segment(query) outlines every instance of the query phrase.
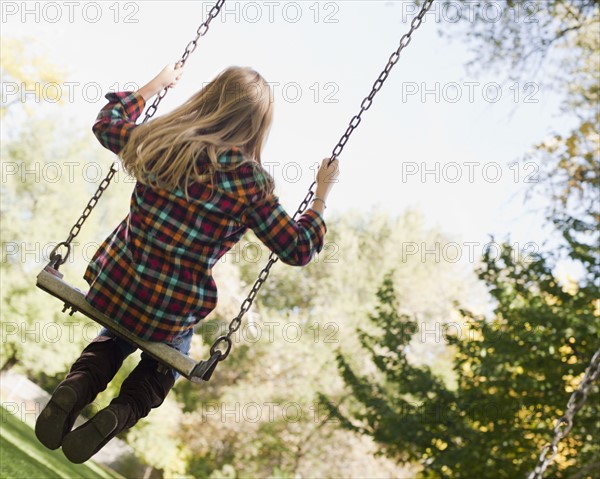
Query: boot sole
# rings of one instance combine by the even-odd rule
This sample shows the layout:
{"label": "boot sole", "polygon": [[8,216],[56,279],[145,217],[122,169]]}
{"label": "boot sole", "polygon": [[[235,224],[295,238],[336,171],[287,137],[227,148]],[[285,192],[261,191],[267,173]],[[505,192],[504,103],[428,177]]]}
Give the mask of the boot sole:
{"label": "boot sole", "polygon": [[67,419],[73,408],[77,400],[77,394],[73,389],[67,386],[62,386],[56,390],[36,421],[35,429],[35,433],[38,439],[43,445],[49,449],[54,450],[60,447],[65,435],[64,429]]}
{"label": "boot sole", "polygon": [[112,438],[111,433],[118,427],[118,418],[112,411],[105,409],[96,414],[93,418],[78,428],[74,430],[65,436],[62,446],[63,454],[73,463],[80,464],[88,460],[97,452]]}

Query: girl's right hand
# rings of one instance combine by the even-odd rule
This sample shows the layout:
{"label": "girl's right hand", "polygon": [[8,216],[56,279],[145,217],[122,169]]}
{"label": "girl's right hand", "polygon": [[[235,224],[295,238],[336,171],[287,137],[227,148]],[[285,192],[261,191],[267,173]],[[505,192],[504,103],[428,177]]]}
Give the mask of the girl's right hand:
{"label": "girl's right hand", "polygon": [[317,184],[316,193],[317,196],[325,200],[330,191],[335,183],[337,183],[339,174],[339,161],[336,157],[328,166],[329,158],[325,158],[322,162],[316,180]]}

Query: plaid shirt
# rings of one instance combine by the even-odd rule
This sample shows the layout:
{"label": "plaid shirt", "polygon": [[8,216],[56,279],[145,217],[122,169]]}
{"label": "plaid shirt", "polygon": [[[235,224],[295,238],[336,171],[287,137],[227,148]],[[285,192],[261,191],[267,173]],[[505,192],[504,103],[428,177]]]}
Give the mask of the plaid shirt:
{"label": "plaid shirt", "polygon": [[[167,342],[191,328],[214,309],[217,303],[217,289],[211,273],[216,262],[237,243],[249,228],[260,240],[284,262],[293,265],[305,265],[322,249],[326,227],[322,215],[309,208],[296,222],[287,214],[275,196],[268,201],[256,202],[261,169],[247,164],[227,172],[217,172],[213,186],[197,182],[189,187],[190,201],[180,190],[172,191],[156,189],[136,183],[131,199],[129,214],[103,243],[93,257],[83,277],[91,285],[86,297],[89,303],[143,339]],[[143,97],[136,92],[107,93],[108,104],[102,108],[93,127],[94,133],[103,146],[117,154],[123,148],[145,105]],[[240,150],[234,149],[217,159],[224,165],[240,163],[243,159]]]}

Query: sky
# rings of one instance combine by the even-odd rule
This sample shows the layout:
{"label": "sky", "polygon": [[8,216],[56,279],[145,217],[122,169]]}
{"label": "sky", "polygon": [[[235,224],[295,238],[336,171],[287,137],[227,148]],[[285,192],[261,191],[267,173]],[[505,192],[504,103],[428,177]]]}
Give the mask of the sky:
{"label": "sky", "polygon": [[[525,201],[525,193],[534,186],[538,164],[514,164],[555,130],[564,130],[572,120],[560,113],[561,96],[540,86],[538,78],[505,84],[506,77],[490,75],[469,76],[464,66],[473,54],[464,37],[465,29],[450,23],[458,12],[443,11],[437,3],[406,49],[340,156],[340,180],[329,196],[327,214],[382,208],[395,216],[412,207],[421,210],[428,225],[438,227],[457,242],[463,256],[474,249],[478,255],[491,236],[538,251],[549,236],[543,216],[543,204],[536,200]],[[278,194],[289,212],[294,212],[312,182],[317,164],[329,155],[407,29],[415,12],[410,2],[357,1],[243,2],[227,1],[221,16],[215,19],[186,64],[183,78],[161,103],[158,114],[172,110],[228,65],[247,65],[259,71],[272,86],[275,117],[263,158],[275,178]],[[106,92],[141,87],[167,64],[177,62],[213,2],[184,1],[86,2],[4,2],[2,6],[2,36],[33,37],[50,62],[65,68],[67,75],[60,94],[66,105],[43,101],[45,110],[58,109],[91,134],[91,127]],[[490,22],[497,21],[502,12],[490,12]]]}

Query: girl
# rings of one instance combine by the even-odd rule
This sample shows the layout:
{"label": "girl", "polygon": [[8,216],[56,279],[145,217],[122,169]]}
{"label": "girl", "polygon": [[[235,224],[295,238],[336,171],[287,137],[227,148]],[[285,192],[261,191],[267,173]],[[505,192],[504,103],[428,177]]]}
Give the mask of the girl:
{"label": "girl", "polygon": [[[272,102],[268,85],[260,75],[250,68],[232,67],[225,70],[181,106],[170,113],[147,123],[135,124],[147,101],[165,88],[176,86],[183,70],[170,64],[138,92],[107,93],[108,104],[99,112],[93,131],[102,145],[120,156],[125,170],[137,179],[131,199],[129,213],[100,247],[83,275],[90,286],[86,298],[89,303],[145,340],[164,342],[188,355],[194,325],[216,307],[217,290],[211,274],[212,267],[249,229],[284,262],[291,265],[305,265],[322,249],[326,228],[323,216],[327,196],[338,175],[338,161],[323,161],[317,176],[317,189],[311,206],[296,222],[285,212],[273,191],[273,180],[261,165],[261,153],[272,121]],[[118,397],[83,425],[71,431],[76,417],[110,382],[127,356],[137,348],[105,328],[84,350],[53,394],[36,423],[36,436],[47,448],[55,449],[61,446],[66,457],[73,462],[82,463],[99,451],[112,437],[129,428],[163,402],[178,376],[175,370],[163,370],[155,360],[143,353],[139,363],[122,384]]]}

